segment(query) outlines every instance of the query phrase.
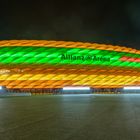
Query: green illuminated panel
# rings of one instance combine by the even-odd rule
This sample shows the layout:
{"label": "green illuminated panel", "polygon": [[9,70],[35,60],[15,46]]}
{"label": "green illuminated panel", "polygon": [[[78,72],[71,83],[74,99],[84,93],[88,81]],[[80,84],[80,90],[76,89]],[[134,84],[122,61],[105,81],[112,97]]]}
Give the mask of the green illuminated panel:
{"label": "green illuminated panel", "polygon": [[49,64],[53,65],[58,64],[62,65],[62,64],[85,65],[91,65],[110,66],[114,66],[129,67],[133,67],[140,68],[140,63],[138,62],[133,62],[121,61],[120,58],[124,56],[131,57],[135,57],[140,58],[140,55],[138,54],[127,53],[123,52],[119,52],[103,50],[92,49],[78,48],[65,48],[45,47],[23,47],[17,46],[15,47],[0,47],[0,64],[8,65],[21,64]]}

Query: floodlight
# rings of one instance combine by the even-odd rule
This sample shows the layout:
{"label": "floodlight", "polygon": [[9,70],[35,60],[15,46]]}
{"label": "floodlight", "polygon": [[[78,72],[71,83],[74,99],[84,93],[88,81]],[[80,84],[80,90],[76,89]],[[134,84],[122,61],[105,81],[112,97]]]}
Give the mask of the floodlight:
{"label": "floodlight", "polygon": [[90,87],[63,87],[63,90],[90,90]]}
{"label": "floodlight", "polygon": [[128,86],[126,87],[122,88],[125,90],[140,90],[140,86]]}

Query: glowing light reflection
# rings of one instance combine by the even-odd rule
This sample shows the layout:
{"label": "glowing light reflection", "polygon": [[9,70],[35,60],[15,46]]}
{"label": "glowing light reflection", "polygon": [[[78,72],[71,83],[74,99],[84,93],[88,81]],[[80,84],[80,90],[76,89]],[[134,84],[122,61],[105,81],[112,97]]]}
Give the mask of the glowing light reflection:
{"label": "glowing light reflection", "polygon": [[63,90],[90,90],[90,87],[63,87]]}

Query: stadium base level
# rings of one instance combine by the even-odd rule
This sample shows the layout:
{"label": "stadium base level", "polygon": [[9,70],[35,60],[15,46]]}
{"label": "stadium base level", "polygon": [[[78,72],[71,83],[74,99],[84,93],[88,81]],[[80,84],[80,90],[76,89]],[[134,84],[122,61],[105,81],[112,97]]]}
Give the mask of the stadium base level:
{"label": "stadium base level", "polygon": [[119,88],[93,88],[95,89],[91,88],[90,91],[80,91],[82,90],[74,91],[63,91],[63,89],[62,88],[52,89],[48,89],[42,88],[44,89],[7,89],[7,92],[16,93],[31,93],[33,95],[40,95],[55,94],[59,94],[57,95],[62,94],[119,94],[123,93],[123,89]]}

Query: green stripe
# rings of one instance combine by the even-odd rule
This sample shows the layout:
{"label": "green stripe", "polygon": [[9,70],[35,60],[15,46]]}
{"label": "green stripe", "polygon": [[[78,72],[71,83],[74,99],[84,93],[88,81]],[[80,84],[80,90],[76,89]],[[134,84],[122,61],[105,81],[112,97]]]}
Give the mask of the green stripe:
{"label": "green stripe", "polygon": [[[81,48],[65,48],[45,47],[34,47],[30,46],[26,47],[17,46],[13,47],[7,47],[0,47],[0,64],[8,65],[21,64],[45,64],[49,64],[53,65],[57,64],[60,65],[64,64],[83,65],[93,65],[108,66],[112,66],[131,67],[140,68],[140,63],[138,62],[124,62],[120,60],[119,59],[124,56],[135,57],[140,58],[140,55],[138,54],[131,53],[119,52],[104,50],[91,49]],[[74,57],[84,57],[87,59],[83,60],[79,59],[75,60],[67,59],[62,59],[62,54],[66,55],[71,55]],[[110,60],[111,61],[95,60],[96,59],[93,60],[96,56],[96,58],[101,58]],[[88,59],[89,56],[93,58],[92,59]]]}

